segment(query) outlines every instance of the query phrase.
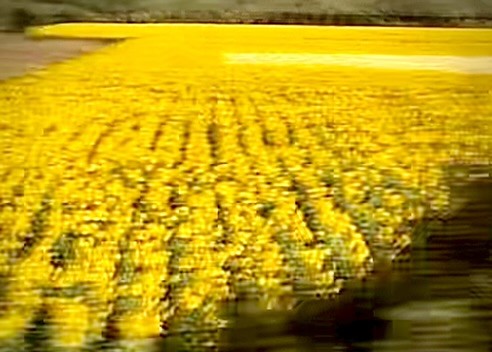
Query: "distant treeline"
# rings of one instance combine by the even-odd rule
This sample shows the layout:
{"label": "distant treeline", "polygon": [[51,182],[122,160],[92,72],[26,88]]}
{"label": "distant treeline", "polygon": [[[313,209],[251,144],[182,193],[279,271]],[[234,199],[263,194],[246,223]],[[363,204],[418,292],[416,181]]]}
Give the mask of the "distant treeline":
{"label": "distant treeline", "polygon": [[42,16],[32,13],[27,9],[15,9],[12,14],[11,28],[15,30],[23,29],[27,26],[53,24],[71,22],[122,23],[181,23],[268,24],[313,25],[375,26],[407,26],[430,27],[487,27],[492,28],[492,17],[467,17],[383,14],[379,15],[355,14],[309,13],[301,12],[266,12],[258,13],[234,11],[167,11],[115,12],[75,14],[66,11]]}

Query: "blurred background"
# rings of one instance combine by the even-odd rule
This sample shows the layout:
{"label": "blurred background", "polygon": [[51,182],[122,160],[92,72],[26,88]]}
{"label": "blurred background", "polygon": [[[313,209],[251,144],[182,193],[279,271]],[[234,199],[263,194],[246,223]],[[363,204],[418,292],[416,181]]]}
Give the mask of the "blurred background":
{"label": "blurred background", "polygon": [[426,21],[431,24],[436,22],[436,17],[440,19],[441,25],[445,22],[476,23],[485,23],[492,15],[492,0],[486,0],[413,0],[349,0],[345,1],[327,0],[274,0],[268,1],[250,0],[72,0],[0,0],[0,28],[9,29],[17,27],[23,22],[47,23],[73,21],[130,21],[134,22],[171,20],[190,21],[253,21],[338,23],[339,22],[383,23],[387,21],[408,23],[416,20],[413,16],[424,17],[418,21]]}

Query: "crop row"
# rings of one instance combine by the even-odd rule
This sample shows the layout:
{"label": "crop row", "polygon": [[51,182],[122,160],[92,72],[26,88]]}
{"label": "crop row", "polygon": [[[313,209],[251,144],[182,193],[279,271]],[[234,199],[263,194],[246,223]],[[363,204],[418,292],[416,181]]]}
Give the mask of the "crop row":
{"label": "crop row", "polygon": [[[280,75],[261,68],[229,70],[209,61],[205,52],[202,66],[190,66],[194,60],[167,54],[167,45],[153,37],[125,42],[77,60],[55,65],[35,76],[29,76],[1,83],[0,108],[3,112],[0,142],[5,161],[0,164],[0,273],[5,283],[1,298],[0,335],[3,344],[22,348],[21,340],[34,322],[45,321],[49,343],[62,350],[92,348],[105,341],[126,341],[205,329],[213,332],[191,344],[217,341],[222,302],[246,295],[259,300],[264,308],[279,309],[292,304],[296,296],[306,292],[323,297],[335,293],[346,278],[367,275],[377,248],[387,247],[390,254],[409,244],[413,225],[428,211],[445,211],[449,197],[439,164],[451,159],[450,148],[463,158],[468,148],[477,154],[490,144],[468,132],[469,147],[460,147],[458,129],[468,122],[455,121],[462,111],[450,106],[447,117],[434,111],[439,94],[422,103],[409,92],[382,85],[365,88],[352,81],[331,81],[321,73],[313,82],[286,69]],[[403,102],[414,108],[401,109]]]}

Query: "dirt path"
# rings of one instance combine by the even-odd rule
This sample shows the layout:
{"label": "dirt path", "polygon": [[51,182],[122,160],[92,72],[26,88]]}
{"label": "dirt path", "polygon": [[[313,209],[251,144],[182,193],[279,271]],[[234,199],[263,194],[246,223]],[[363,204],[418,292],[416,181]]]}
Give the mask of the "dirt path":
{"label": "dirt path", "polygon": [[0,81],[25,74],[30,70],[42,68],[50,64],[72,58],[84,53],[90,52],[107,45],[109,42],[94,40],[62,40],[58,39],[42,40],[32,40],[25,38],[22,34],[0,33]]}

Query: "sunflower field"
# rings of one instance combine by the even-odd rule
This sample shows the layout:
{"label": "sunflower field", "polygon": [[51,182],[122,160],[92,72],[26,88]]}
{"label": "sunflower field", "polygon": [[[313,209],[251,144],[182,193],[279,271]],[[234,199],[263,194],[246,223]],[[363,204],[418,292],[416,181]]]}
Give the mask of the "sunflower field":
{"label": "sunflower field", "polygon": [[[37,37],[98,37],[127,38],[93,53],[53,65],[29,75],[0,82],[0,303],[0,347],[14,351],[30,350],[25,338],[39,319],[47,332],[45,344],[55,351],[96,351],[103,341],[111,341],[122,350],[131,350],[122,341],[143,340],[172,333],[204,329],[219,330],[221,302],[235,299],[244,289],[266,309],[280,309],[284,300],[306,291],[322,297],[335,293],[346,278],[365,276],[370,269],[375,248],[386,246],[394,253],[411,242],[412,227],[424,216],[445,212],[450,201],[442,166],[453,162],[488,163],[491,142],[492,82],[490,75],[303,65],[230,65],[222,59],[224,53],[272,52],[373,53],[412,55],[456,54],[462,56],[492,55],[488,31],[309,28],[272,29],[259,26],[98,25],[78,24],[29,29],[28,34]],[[187,341],[187,350],[213,348],[218,332]]]}

